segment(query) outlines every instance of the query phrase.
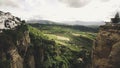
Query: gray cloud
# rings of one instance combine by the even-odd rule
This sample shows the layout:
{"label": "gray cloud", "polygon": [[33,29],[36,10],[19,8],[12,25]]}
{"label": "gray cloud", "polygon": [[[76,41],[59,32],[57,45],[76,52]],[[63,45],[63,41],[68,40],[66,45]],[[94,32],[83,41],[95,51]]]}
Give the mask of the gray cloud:
{"label": "gray cloud", "polygon": [[107,2],[111,0],[109,0],[100,0],[103,2]]}
{"label": "gray cloud", "polygon": [[15,0],[0,0],[0,6],[9,6],[14,7],[18,7],[17,3],[15,3],[19,0],[13,1]]}
{"label": "gray cloud", "polygon": [[92,1],[90,0],[59,0],[59,1],[67,4],[68,6],[76,8],[82,7],[86,5],[90,2]]}

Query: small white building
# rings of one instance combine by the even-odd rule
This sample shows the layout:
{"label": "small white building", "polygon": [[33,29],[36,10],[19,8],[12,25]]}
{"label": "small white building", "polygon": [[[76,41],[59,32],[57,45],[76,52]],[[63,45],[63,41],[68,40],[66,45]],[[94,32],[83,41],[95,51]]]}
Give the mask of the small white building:
{"label": "small white building", "polygon": [[21,21],[22,20],[18,20],[17,17],[11,15],[9,12],[5,13],[1,11],[0,12],[0,31],[3,29],[10,29],[14,28],[18,25],[20,25]]}

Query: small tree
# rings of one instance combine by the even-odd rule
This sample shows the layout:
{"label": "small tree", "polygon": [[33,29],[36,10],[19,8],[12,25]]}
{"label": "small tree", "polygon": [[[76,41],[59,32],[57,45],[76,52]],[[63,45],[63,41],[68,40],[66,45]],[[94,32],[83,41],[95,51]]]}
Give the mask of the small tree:
{"label": "small tree", "polygon": [[112,23],[119,23],[120,21],[119,13],[117,12],[115,16],[116,17],[111,19]]}

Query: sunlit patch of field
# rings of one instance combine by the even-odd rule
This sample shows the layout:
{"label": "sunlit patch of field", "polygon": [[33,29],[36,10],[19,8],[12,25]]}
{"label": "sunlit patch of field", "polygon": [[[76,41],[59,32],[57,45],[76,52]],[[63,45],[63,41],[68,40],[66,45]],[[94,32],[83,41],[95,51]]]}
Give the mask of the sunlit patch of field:
{"label": "sunlit patch of field", "polygon": [[74,36],[80,36],[80,34],[74,33],[71,34]]}
{"label": "sunlit patch of field", "polygon": [[46,35],[51,39],[59,40],[64,41],[69,41],[71,40],[67,37],[57,35],[51,34],[44,34]]}
{"label": "sunlit patch of field", "polygon": [[58,40],[61,40],[70,41],[70,39],[66,37],[60,36],[56,36]]}

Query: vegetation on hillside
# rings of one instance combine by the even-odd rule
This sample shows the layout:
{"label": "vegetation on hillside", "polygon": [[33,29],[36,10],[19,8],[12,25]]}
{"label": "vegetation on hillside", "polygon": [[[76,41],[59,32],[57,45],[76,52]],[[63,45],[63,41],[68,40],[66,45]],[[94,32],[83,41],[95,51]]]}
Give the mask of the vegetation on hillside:
{"label": "vegetation on hillside", "polygon": [[[42,53],[41,53],[44,58],[40,59],[43,61],[41,62],[42,68],[76,68],[74,67],[79,68],[86,68],[90,66],[91,62],[91,52],[92,48],[91,50],[93,43],[92,45],[94,38],[95,40],[96,32],[95,34],[93,30],[91,33],[88,29],[88,31],[86,30],[80,31],[82,30],[71,28],[70,26],[48,25],[35,24],[31,24],[31,26],[29,26],[30,33],[31,39],[31,41],[36,48],[40,48],[43,49]],[[32,26],[34,27],[31,27]]]}
{"label": "vegetation on hillside", "polygon": [[[85,30],[81,31],[81,29],[79,30],[80,29],[71,28],[70,26],[64,25],[39,25],[35,26],[34,24],[30,25],[22,24],[21,25],[16,27],[15,29],[11,30],[3,30],[3,34],[2,32],[0,35],[2,39],[0,41],[1,44],[5,45],[4,47],[8,48],[12,48],[13,46],[13,49],[17,47],[19,53],[24,60],[24,68],[29,68],[28,62],[29,62],[27,57],[34,56],[35,66],[35,68],[89,68],[89,67],[91,63],[91,50],[93,43],[92,45],[94,38],[95,40],[96,32],[95,34],[93,30],[92,32]],[[3,61],[1,58],[0,61],[1,59],[0,63],[4,63],[0,65],[0,66],[5,67],[5,64],[9,64],[8,68],[9,67],[12,60],[11,59],[9,60],[7,59]],[[28,37],[30,37],[30,41],[31,41],[29,45],[28,46],[24,46],[20,43],[25,43],[24,41],[28,39]],[[29,33],[27,37],[26,35],[27,35],[26,32]],[[27,51],[25,48],[23,47],[27,47]],[[25,40],[24,36],[25,37],[27,38]]]}

